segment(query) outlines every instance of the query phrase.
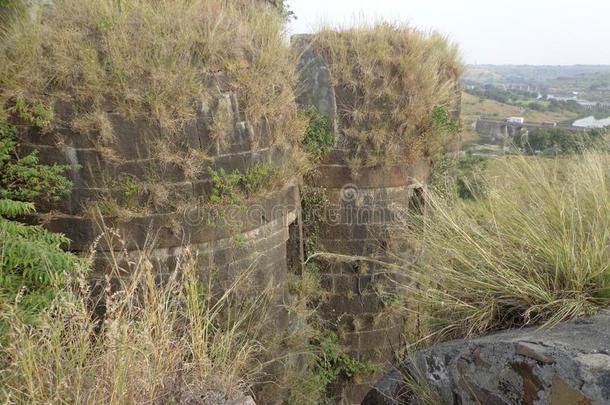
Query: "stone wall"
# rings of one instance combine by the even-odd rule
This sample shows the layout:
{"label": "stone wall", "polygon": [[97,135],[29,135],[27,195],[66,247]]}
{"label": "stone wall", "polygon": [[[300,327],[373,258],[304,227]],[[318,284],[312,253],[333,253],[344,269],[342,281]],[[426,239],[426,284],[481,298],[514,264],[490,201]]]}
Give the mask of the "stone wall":
{"label": "stone wall", "polygon": [[[339,341],[353,358],[363,362],[372,362],[386,369],[398,344],[402,330],[402,319],[389,301],[400,295],[399,286],[402,277],[369,260],[358,260],[360,256],[386,262],[396,259],[390,255],[408,255],[410,244],[393,231],[401,213],[417,200],[430,175],[431,159],[422,158],[413,163],[361,168],[355,173],[347,164],[354,145],[342,135],[337,115],[338,104],[336,95],[343,90],[334,82],[327,63],[309,45],[312,37],[299,35],[292,38],[293,48],[299,53],[300,91],[296,100],[303,106],[314,106],[331,120],[336,137],[336,147],[320,162],[318,175],[309,182],[309,186],[323,193],[328,201],[319,230],[317,250],[352,257],[346,260],[318,260],[327,300],[321,308],[322,317],[338,332]],[[328,388],[335,402],[343,404],[359,404],[378,375],[359,375],[348,381],[339,381]]]}
{"label": "stone wall", "polygon": [[[402,295],[399,286],[405,282],[401,274],[388,271],[387,267],[367,260],[358,260],[357,257],[373,258],[383,262],[395,260],[392,254],[400,255],[408,250],[408,243],[392,231],[402,210],[407,209],[419,185],[427,181],[428,169],[426,162],[410,166],[383,167],[361,170],[357,177],[352,175],[345,162],[338,157],[340,151],[335,151],[320,168],[320,180],[318,184],[324,191],[336,216],[320,227],[319,247],[321,251],[353,256],[349,261],[331,260],[321,263],[328,300],[321,308],[324,317],[343,332],[339,336],[339,342],[345,346],[352,357],[362,362],[372,362],[381,367],[380,371],[386,369],[393,359],[393,350],[399,346],[403,325],[402,315],[393,306],[392,299]],[[358,404],[377,377],[377,375],[357,376],[353,381],[337,383],[330,388],[335,398],[344,404]]]}
{"label": "stone wall", "polygon": [[[25,126],[20,133],[20,151],[39,150],[41,162],[77,165],[69,174],[75,186],[70,196],[52,207],[37,206],[39,213],[32,221],[42,221],[49,230],[63,233],[72,240],[69,250],[86,256],[94,244],[94,263],[93,280],[103,280],[118,264],[129,278],[129,263],[144,255],[153,267],[157,278],[161,281],[176,269],[176,263],[187,254],[194,259],[202,281],[214,273],[216,290],[220,294],[242,275],[247,274],[247,279],[238,286],[237,295],[242,299],[270,289],[273,293],[271,308],[267,314],[274,335],[281,334],[288,326],[289,318],[284,306],[290,300],[287,284],[287,252],[288,228],[295,219],[300,204],[296,179],[286,179],[285,184],[235,204],[216,206],[208,203],[214,185],[207,168],[244,171],[258,163],[283,164],[285,151],[271,145],[264,128],[254,128],[242,117],[234,94],[226,93],[224,97],[201,109],[198,119],[180,132],[169,137],[145,119],[127,119],[109,111],[107,117],[114,134],[112,139],[101,139],[99,134],[76,133],[60,128],[48,134]],[[221,106],[230,113],[229,125],[221,140],[210,132],[213,116]],[[67,120],[74,114],[69,103],[58,103],[55,108],[55,115]],[[122,181],[137,185],[138,191],[128,202]],[[117,206],[113,212],[107,212],[108,201]],[[194,155],[196,160],[184,163],[181,159]],[[166,152],[159,144],[165,142]]]}
{"label": "stone wall", "polygon": [[606,312],[594,317],[566,323],[549,330],[541,330],[535,327],[502,332],[475,339],[448,342],[420,352],[403,364],[402,371],[395,370],[385,376],[367,396],[362,405],[403,405],[424,403],[414,398],[405,382],[404,375],[416,376],[420,387],[426,387],[436,402],[443,404],[523,405],[600,405],[610,403],[610,313]]}

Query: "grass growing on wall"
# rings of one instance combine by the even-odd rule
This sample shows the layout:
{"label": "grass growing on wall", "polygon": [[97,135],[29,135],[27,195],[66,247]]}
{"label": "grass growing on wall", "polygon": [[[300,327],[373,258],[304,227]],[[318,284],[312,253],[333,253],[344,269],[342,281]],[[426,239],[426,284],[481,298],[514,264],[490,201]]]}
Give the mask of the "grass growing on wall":
{"label": "grass growing on wall", "polygon": [[[446,338],[478,335],[488,331],[527,325],[553,325],[562,321],[592,314],[601,308],[610,306],[610,196],[609,155],[598,152],[588,152],[570,157],[545,158],[520,156],[500,157],[494,164],[495,177],[487,177],[484,194],[473,194],[469,200],[449,201],[432,197],[430,201],[429,216],[424,223],[423,241],[426,253],[425,262],[416,277],[422,288],[413,291],[428,324],[434,332]],[[409,218],[411,228],[418,218]]]}
{"label": "grass growing on wall", "polygon": [[352,28],[344,30],[324,29],[315,35],[313,45],[329,64],[335,84],[339,117],[339,132],[355,146],[355,166],[373,166],[389,162],[404,162],[416,157],[430,146],[433,137],[440,134],[433,121],[435,108],[445,108],[451,113],[455,112],[459,103],[459,80],[462,70],[457,48],[439,34],[422,32],[406,26],[384,23],[371,27]]}
{"label": "grass growing on wall", "polygon": [[194,118],[202,108],[211,108],[223,92],[234,91],[237,95],[242,115],[256,128],[263,128],[281,141],[290,134],[298,135],[293,128],[296,112],[292,88],[295,80],[293,59],[283,37],[283,18],[278,10],[267,2],[246,0],[165,0],[152,2],[145,0],[120,1],[114,0],[55,0],[52,8],[45,8],[36,18],[22,18],[8,30],[5,49],[0,55],[0,103],[10,107],[18,97],[31,106],[41,103],[52,107],[57,100],[71,102],[77,113],[71,117],[56,116],[52,124],[110,136],[106,114],[108,110],[117,111],[127,117],[147,117],[164,131],[174,133]]}

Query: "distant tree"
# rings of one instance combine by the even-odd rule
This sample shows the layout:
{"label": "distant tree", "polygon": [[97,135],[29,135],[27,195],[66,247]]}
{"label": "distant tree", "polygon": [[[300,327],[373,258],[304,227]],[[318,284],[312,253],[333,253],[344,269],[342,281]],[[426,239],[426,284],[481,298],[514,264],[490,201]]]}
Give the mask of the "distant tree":
{"label": "distant tree", "polygon": [[289,21],[297,18],[293,11],[292,11],[288,5],[286,0],[265,0],[268,2],[279,8],[286,21]]}
{"label": "distant tree", "polygon": [[543,153],[550,154],[570,154],[579,152],[585,149],[594,148],[600,148],[604,147],[604,141],[607,131],[599,129],[592,130],[585,132],[575,132],[559,128],[536,128],[529,131],[528,135],[516,136],[513,140],[513,145],[518,148],[524,153],[529,154]]}
{"label": "distant tree", "polygon": [[528,104],[528,108],[535,111],[544,111],[545,109],[544,105],[538,102],[531,102]]}

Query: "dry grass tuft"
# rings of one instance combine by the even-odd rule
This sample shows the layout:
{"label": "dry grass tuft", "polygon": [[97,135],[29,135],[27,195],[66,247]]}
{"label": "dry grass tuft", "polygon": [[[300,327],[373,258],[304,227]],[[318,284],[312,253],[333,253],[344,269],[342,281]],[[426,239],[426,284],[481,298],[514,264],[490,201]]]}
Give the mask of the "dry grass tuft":
{"label": "dry grass tuft", "polygon": [[100,118],[109,110],[117,111],[129,118],[146,117],[166,132],[175,133],[205,108],[213,107],[224,92],[232,91],[237,94],[241,112],[255,127],[271,133],[277,141],[290,134],[296,114],[293,91],[295,77],[293,57],[283,38],[282,17],[278,10],[265,2],[246,0],[161,0],[157,1],[139,0],[126,1],[106,0],[54,0],[54,5],[36,18],[22,18],[8,30],[6,42],[0,56],[0,103],[8,107],[19,96],[32,105],[39,103],[51,106],[59,99],[71,103],[76,111],[74,122],[62,122],[63,117],[56,117],[53,124],[108,136],[108,128]]}
{"label": "dry grass tuft", "polygon": [[463,69],[456,46],[439,34],[424,32],[405,26],[382,23],[372,27],[353,28],[345,30],[323,29],[314,37],[313,45],[329,64],[336,85],[339,116],[339,132],[357,147],[354,159],[361,161],[360,165],[373,166],[388,162],[401,162],[408,161],[419,155],[429,147],[435,131],[432,114],[435,107],[444,107],[453,114],[459,106],[459,79]]}
{"label": "dry grass tuft", "polygon": [[[438,198],[431,198],[429,217],[419,224],[424,227],[425,264],[415,278],[423,288],[414,290],[415,297],[433,331],[444,338],[479,335],[488,331],[535,324],[550,326],[562,321],[588,315],[610,305],[610,178],[608,171],[610,156],[600,153],[588,152],[580,156],[551,159],[520,157],[508,157],[496,167],[501,176],[488,179],[488,194],[473,201],[460,201],[450,204]],[[411,224],[405,228],[420,229],[412,224],[418,218],[410,218]]]}
{"label": "dry grass tuft", "polygon": [[[264,351],[260,338],[268,296],[265,292],[247,302],[234,302],[233,295],[247,279],[249,273],[239,278],[220,296],[212,297],[213,283],[203,280],[196,272],[193,259],[184,256],[166,282],[161,286],[152,270],[147,252],[134,257],[127,269],[116,263],[113,272],[107,278],[103,296],[106,312],[102,325],[89,309],[91,295],[85,278],[78,280],[76,293],[62,293],[36,326],[25,322],[13,303],[1,302],[1,319],[8,325],[6,339],[0,351],[2,370],[0,377],[0,401],[4,403],[103,403],[107,404],[146,403],[206,404],[220,405],[243,396],[260,373],[262,366],[257,359]],[[125,278],[125,271],[129,271],[129,282]]]}

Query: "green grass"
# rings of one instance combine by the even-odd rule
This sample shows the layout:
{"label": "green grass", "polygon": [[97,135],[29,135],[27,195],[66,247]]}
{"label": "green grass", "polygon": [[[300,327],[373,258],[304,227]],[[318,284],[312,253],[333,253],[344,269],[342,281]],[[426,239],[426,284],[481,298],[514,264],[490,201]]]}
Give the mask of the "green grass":
{"label": "green grass", "polygon": [[[477,335],[493,330],[530,325],[550,326],[562,321],[592,314],[601,308],[610,306],[610,176],[607,171],[610,156],[592,151],[581,155],[559,158],[539,158],[515,156],[493,158],[493,173],[487,178],[486,193],[471,200],[448,201],[431,196],[429,216],[422,225],[426,259],[414,276],[423,288],[412,290],[431,331],[445,338]],[[419,221],[416,216],[409,221]]]}
{"label": "green grass", "polygon": [[578,118],[579,114],[571,111],[564,110],[557,112],[532,110],[526,107],[522,107],[498,102],[494,100],[486,99],[464,92],[462,94],[462,113],[465,120],[471,122],[479,117],[485,117],[503,119],[513,116],[520,116],[524,117],[526,121],[538,123],[547,122],[570,122]]}

